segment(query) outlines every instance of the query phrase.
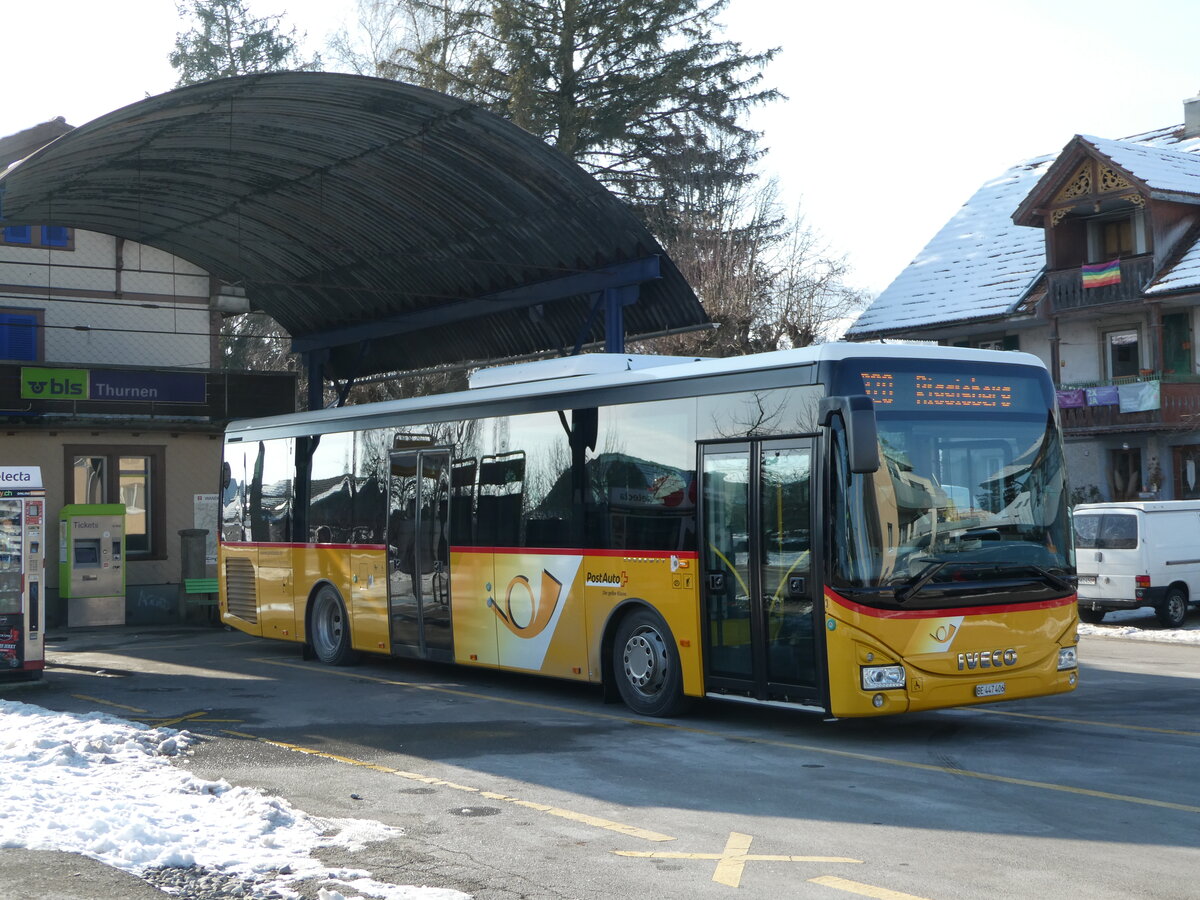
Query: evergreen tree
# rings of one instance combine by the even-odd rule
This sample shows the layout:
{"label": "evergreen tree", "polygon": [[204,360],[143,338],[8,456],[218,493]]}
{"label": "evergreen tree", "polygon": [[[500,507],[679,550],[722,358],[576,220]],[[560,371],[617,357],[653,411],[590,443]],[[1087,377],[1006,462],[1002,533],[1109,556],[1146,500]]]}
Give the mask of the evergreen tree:
{"label": "evergreen tree", "polygon": [[399,62],[401,77],[478,102],[545,140],[638,206],[670,201],[669,180],[680,180],[679,159],[686,153],[690,170],[706,165],[708,178],[728,168],[729,160],[714,152],[713,139],[754,137],[738,120],[750,106],[780,97],[777,91],[760,87],[762,68],[777,51],[748,54],[735,42],[718,40],[716,18],[729,0],[404,0],[419,20],[434,24]]}
{"label": "evergreen tree", "polygon": [[181,20],[192,19],[192,28],[176,35],[175,49],[169,55],[170,64],[179,72],[177,87],[195,83],[257,72],[316,69],[320,64],[319,55],[308,62],[301,59],[296,29],[281,31],[281,16],[254,17],[247,8],[246,0],[192,0],[179,6]]}

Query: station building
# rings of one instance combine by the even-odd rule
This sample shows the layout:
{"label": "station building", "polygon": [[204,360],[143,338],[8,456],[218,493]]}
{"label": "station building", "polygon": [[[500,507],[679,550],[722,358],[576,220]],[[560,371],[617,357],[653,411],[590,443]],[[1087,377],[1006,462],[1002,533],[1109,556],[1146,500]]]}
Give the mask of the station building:
{"label": "station building", "polygon": [[[172,621],[195,614],[210,600],[206,594],[187,595],[181,575],[181,531],[201,527],[209,531],[206,574],[215,575],[216,508],[223,429],[231,418],[294,411],[296,404],[296,375],[223,369],[219,333],[228,310],[238,310],[246,300],[206,271],[176,255],[112,235],[60,225],[0,225],[0,421],[3,465],[39,465],[47,492],[47,623],[52,627],[68,623],[68,602],[60,596],[58,577],[58,510],[70,504],[123,504],[125,508],[125,620],[130,624]],[[0,139],[0,171],[73,129],[60,118]]]}

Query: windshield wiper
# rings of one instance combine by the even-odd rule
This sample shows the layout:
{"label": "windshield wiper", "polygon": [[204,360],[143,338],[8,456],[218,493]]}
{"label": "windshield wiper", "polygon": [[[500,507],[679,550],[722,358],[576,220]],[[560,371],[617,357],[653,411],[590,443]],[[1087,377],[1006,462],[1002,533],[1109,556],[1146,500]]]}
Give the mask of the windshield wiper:
{"label": "windshield wiper", "polygon": [[1047,582],[1053,587],[1060,590],[1070,592],[1074,591],[1075,587],[1065,578],[1054,573],[1040,566],[1030,564],[1029,568],[1036,572]]}
{"label": "windshield wiper", "polygon": [[[899,604],[905,603],[918,593],[944,568],[952,563],[959,568],[991,569],[996,576],[1006,573],[1005,567],[989,561],[962,561],[946,559],[937,559],[930,562],[921,570],[913,580],[895,590],[894,601]],[[1030,563],[1015,567],[1013,571],[1025,570],[1035,573],[1038,578],[1056,590],[1069,591],[1076,590],[1067,579],[1042,567]]]}
{"label": "windshield wiper", "polygon": [[895,603],[904,603],[918,592],[942,569],[949,564],[951,560],[933,560],[920,571],[912,581],[897,589],[895,593]]}

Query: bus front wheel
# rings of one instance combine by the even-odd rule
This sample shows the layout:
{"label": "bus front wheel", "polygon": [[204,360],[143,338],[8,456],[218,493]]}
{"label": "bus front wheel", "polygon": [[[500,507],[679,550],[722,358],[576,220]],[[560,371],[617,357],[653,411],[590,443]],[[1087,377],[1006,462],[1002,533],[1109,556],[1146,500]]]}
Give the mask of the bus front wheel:
{"label": "bus front wheel", "polygon": [[628,707],[638,714],[657,717],[668,717],[680,714],[688,704],[682,690],[682,671],[674,640],[667,625],[657,613],[645,608],[639,608],[627,614],[618,625],[613,646],[613,671],[622,699]]}
{"label": "bus front wheel", "polygon": [[358,655],[351,647],[350,624],[343,601],[337,591],[332,586],[326,585],[319,589],[313,600],[309,626],[309,636],[313,652],[323,663],[339,666],[350,665],[357,661]]}

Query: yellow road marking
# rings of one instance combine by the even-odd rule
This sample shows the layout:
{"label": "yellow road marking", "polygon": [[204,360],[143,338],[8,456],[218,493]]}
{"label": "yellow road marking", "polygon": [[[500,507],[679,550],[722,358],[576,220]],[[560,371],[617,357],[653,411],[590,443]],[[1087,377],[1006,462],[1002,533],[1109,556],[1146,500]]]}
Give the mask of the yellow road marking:
{"label": "yellow road marking", "polygon": [[141,714],[148,713],[148,710],[109,701],[103,699],[81,694],[72,694],[73,698],[116,708]]}
{"label": "yellow road marking", "polygon": [[863,860],[840,857],[787,855],[749,854],[752,836],[731,831],[724,849],[721,853],[690,853],[659,851],[613,851],[615,855],[632,858],[672,859],[679,860],[708,860],[718,862],[711,880],[732,887],[739,887],[746,861],[840,863],[861,864]]}
{"label": "yellow road marking", "polygon": [[1194,737],[1200,737],[1200,732],[1105,722],[1090,720],[1085,720],[1000,710],[968,707],[962,709],[985,714],[1037,720],[1124,730]]}
{"label": "yellow road marking", "polygon": [[739,885],[752,840],[751,836],[735,832],[731,832],[712,877],[713,881],[735,887]]}
{"label": "yellow road marking", "polygon": [[149,722],[161,727],[168,727],[196,719],[203,718],[205,714],[204,710],[195,712],[171,718],[157,718],[146,720],[148,724]]}
{"label": "yellow road marking", "polygon": [[487,799],[507,803],[587,825],[654,842],[673,841],[673,837],[602,818],[481,789],[425,775],[405,771],[328,752],[270,739],[239,731],[225,730],[226,734],[253,740],[292,751],[369,769],[425,784],[475,794]]}
{"label": "yellow road marking", "polygon": [[614,721],[687,733],[698,734],[736,742],[778,747],[835,757],[1030,788],[1177,811],[1200,814],[1200,806],[1191,805],[981,772],[796,742],[724,733],[666,721],[654,721],[501,697],[434,685],[400,681],[257,657],[252,661],[372,682],[483,700],[493,704],[498,703],[559,712],[575,716]]}
{"label": "yellow road marking", "polygon": [[834,876],[821,876],[809,879],[809,882],[852,893],[881,900],[923,900],[925,899],[905,893],[863,884]]}

